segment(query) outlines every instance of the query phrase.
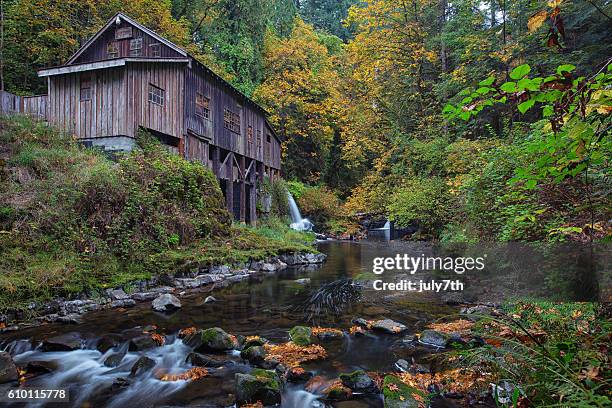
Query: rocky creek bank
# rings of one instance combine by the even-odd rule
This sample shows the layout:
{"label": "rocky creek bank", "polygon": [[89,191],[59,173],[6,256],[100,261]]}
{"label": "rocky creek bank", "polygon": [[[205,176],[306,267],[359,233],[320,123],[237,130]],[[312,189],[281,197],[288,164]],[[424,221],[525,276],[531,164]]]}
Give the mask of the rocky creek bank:
{"label": "rocky creek bank", "polygon": [[192,271],[178,273],[174,276],[166,275],[155,276],[151,279],[133,282],[124,287],[110,288],[101,293],[84,293],[72,299],[57,299],[43,304],[31,303],[28,313],[21,311],[10,311],[0,315],[0,333],[47,323],[57,322],[76,325],[82,321],[82,315],[89,312],[112,308],[127,308],[135,306],[139,302],[154,301],[154,309],[161,312],[174,310],[181,307],[179,298],[189,292],[200,288],[221,287],[246,280],[253,275],[275,273],[290,266],[315,265],[325,262],[326,255],[321,253],[291,253],[260,260],[256,260],[241,264],[209,266],[200,267]]}

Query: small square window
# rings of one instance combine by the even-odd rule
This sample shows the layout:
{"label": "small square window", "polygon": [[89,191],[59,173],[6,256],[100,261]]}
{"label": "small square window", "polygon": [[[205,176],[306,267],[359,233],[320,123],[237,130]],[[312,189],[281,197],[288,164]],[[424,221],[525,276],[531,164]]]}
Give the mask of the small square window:
{"label": "small square window", "polygon": [[83,101],[87,101],[91,100],[92,95],[91,84],[91,79],[88,77],[82,77],[80,83],[80,100]]}
{"label": "small square window", "polygon": [[130,40],[130,56],[141,56],[142,54],[142,46],[143,42],[142,38],[135,38]]}
{"label": "small square window", "polygon": [[150,56],[155,57],[160,57],[161,55],[161,44],[159,43],[149,44],[150,54]]}
{"label": "small square window", "polygon": [[271,135],[269,134],[267,134],[267,143],[271,143]]}
{"label": "small square window", "polygon": [[118,45],[116,41],[113,41],[107,44],[107,57],[110,58],[115,58],[119,57],[119,50]]}
{"label": "small square window", "polygon": [[252,126],[248,126],[247,131],[247,140],[249,145],[252,145],[253,141],[254,131],[253,133],[253,128]]}
{"label": "small square window", "polygon": [[165,91],[162,89],[152,84],[149,84],[148,101],[151,103],[158,105],[163,106],[165,102]]}
{"label": "small square window", "polygon": [[240,134],[240,115],[228,109],[224,109],[224,127],[234,133]]}
{"label": "small square window", "polygon": [[200,93],[196,93],[195,108],[195,113],[196,115],[205,119],[210,119],[210,99],[204,96]]}

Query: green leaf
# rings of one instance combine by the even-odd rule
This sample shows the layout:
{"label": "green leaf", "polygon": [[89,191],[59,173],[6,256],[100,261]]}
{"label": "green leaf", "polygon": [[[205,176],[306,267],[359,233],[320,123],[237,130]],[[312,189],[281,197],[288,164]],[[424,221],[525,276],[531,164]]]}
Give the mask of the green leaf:
{"label": "green leaf", "polygon": [[503,84],[502,84],[500,88],[503,91],[509,93],[515,92],[516,90],[516,83],[514,82],[507,82]]}
{"label": "green leaf", "polygon": [[518,110],[523,114],[528,110],[535,104],[535,100],[534,99],[530,99],[528,100],[523,102],[518,105]]}
{"label": "green leaf", "polygon": [[487,87],[481,87],[477,89],[476,92],[481,95],[488,94],[486,93],[490,92],[491,88]]}
{"label": "green leaf", "polygon": [[532,189],[536,187],[537,181],[533,179],[526,181],[525,187],[528,189]]}
{"label": "green leaf", "polygon": [[569,64],[563,64],[565,65],[561,65],[556,69],[557,74],[561,75],[565,72],[571,72],[577,68],[573,65]]}
{"label": "green leaf", "polygon": [[448,104],[443,108],[442,113],[453,113],[457,110],[456,109],[453,105],[449,104]]}
{"label": "green leaf", "polygon": [[526,89],[530,91],[535,91],[539,88],[537,84],[533,81],[527,78],[522,78],[524,79],[519,80],[517,85],[519,89]]}
{"label": "green leaf", "polygon": [[493,84],[495,80],[495,78],[494,76],[490,76],[484,80],[480,81],[479,84],[479,85],[484,87],[485,86],[487,87]]}
{"label": "green leaf", "polygon": [[553,107],[549,105],[547,105],[543,107],[542,114],[545,118],[552,116],[554,112]]}
{"label": "green leaf", "polygon": [[465,121],[469,120],[470,116],[470,112],[468,111],[462,111],[459,115],[460,118]]}
{"label": "green leaf", "polygon": [[461,102],[463,104],[467,104],[472,102],[473,100],[473,98],[468,96],[469,97],[464,98]]}
{"label": "green leaf", "polygon": [[510,78],[515,79],[513,80],[518,80],[522,78],[530,72],[530,66],[527,64],[523,64],[513,69],[510,73]]}

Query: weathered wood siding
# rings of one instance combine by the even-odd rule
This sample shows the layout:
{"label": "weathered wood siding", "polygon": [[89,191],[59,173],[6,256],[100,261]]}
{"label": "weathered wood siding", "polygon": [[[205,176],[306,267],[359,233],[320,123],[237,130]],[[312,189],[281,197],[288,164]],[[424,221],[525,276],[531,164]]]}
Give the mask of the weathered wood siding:
{"label": "weathered wood siding", "polygon": [[[72,133],[78,138],[88,138],[119,135],[133,135],[128,126],[124,115],[126,103],[125,72],[124,67],[119,67],[89,72],[84,72],[53,76],[49,78],[48,115],[48,120],[68,132]],[[88,79],[91,85],[91,97],[87,100],[81,100],[81,81]]]}
{"label": "weathered wood siding", "polygon": [[[142,38],[143,42],[142,53],[141,57],[152,58],[156,57],[152,53],[151,44],[158,44],[159,41],[137,28],[132,26],[127,21],[122,21],[119,26],[113,24],[113,26],[105,32],[73,62],[76,64],[98,61],[113,58],[107,55],[107,47],[110,42],[116,41],[119,55],[115,58],[130,57],[130,40],[134,38]],[[182,57],[180,54],[171,48],[161,43],[159,55],[160,58],[173,58]],[[118,40],[115,39],[115,32],[117,28],[126,28],[132,27],[132,37]]]}
{"label": "weathered wood siding", "polygon": [[[266,161],[266,165],[280,168],[280,146],[276,138],[272,137],[272,144],[277,144],[276,148],[270,147],[271,152],[268,156],[264,156],[267,127],[263,112],[227,85],[219,80],[195,63],[186,73],[185,99],[185,130],[190,131],[206,140],[210,140],[212,144],[255,160],[262,162]],[[226,108],[240,115],[240,133],[236,133],[224,127],[224,112]],[[206,119],[196,115],[196,98],[197,92],[209,99],[210,117]],[[249,126],[252,130],[252,137],[249,138]]]}
{"label": "weathered wood siding", "polygon": [[[130,125],[129,135],[135,135],[140,127],[163,133],[181,139],[185,133],[184,128],[184,80],[185,64],[171,63],[149,63],[139,62],[128,64],[126,77],[127,95],[127,101],[123,114]],[[163,106],[148,101],[149,85],[153,85],[165,91],[165,98]]]}
{"label": "weathered wood siding", "polygon": [[206,141],[188,132],[185,139],[185,157],[189,160],[193,161],[197,161],[208,167],[212,167],[212,163],[209,162],[209,143]]}
{"label": "weathered wood siding", "polygon": [[37,96],[30,96],[22,98],[22,110],[24,114],[29,115],[35,117],[39,119],[46,119],[47,113],[47,95],[39,95]]}

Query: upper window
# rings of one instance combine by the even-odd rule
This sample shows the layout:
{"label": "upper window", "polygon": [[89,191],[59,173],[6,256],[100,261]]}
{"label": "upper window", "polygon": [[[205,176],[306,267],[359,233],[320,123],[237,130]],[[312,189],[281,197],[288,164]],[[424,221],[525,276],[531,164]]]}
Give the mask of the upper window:
{"label": "upper window", "polygon": [[135,38],[130,40],[130,56],[140,56],[142,55],[142,51],[143,39],[141,38]]}
{"label": "upper window", "polygon": [[261,130],[257,130],[257,145],[258,151],[261,151],[262,145],[262,134]]}
{"label": "upper window", "polygon": [[80,86],[80,100],[82,101],[86,101],[91,100],[92,94],[91,85],[91,81],[90,77],[86,76],[82,76],[84,77],[81,77]]}
{"label": "upper window", "polygon": [[196,115],[205,119],[210,119],[210,99],[204,96],[200,93],[196,93],[195,108],[195,113]]}
{"label": "upper window", "polygon": [[159,43],[149,44],[150,54],[150,56],[155,57],[160,57],[161,53],[161,44]]}
{"label": "upper window", "polygon": [[267,134],[267,143],[271,143],[271,135],[269,134]]}
{"label": "upper window", "polygon": [[132,27],[125,27],[123,28],[117,28],[115,31],[115,39],[118,39],[116,40],[131,38],[132,36]]}
{"label": "upper window", "polygon": [[249,145],[252,145],[253,141],[254,134],[253,129],[253,127],[249,125],[247,129],[247,140]]}
{"label": "upper window", "polygon": [[163,106],[165,101],[165,92],[163,89],[156,86],[152,84],[149,84],[148,101],[151,103]]}
{"label": "upper window", "polygon": [[235,133],[240,133],[240,115],[228,109],[224,109],[224,127],[229,130]]}
{"label": "upper window", "polygon": [[118,45],[116,41],[113,41],[107,44],[107,57],[112,58],[117,58],[119,55],[119,50]]}

